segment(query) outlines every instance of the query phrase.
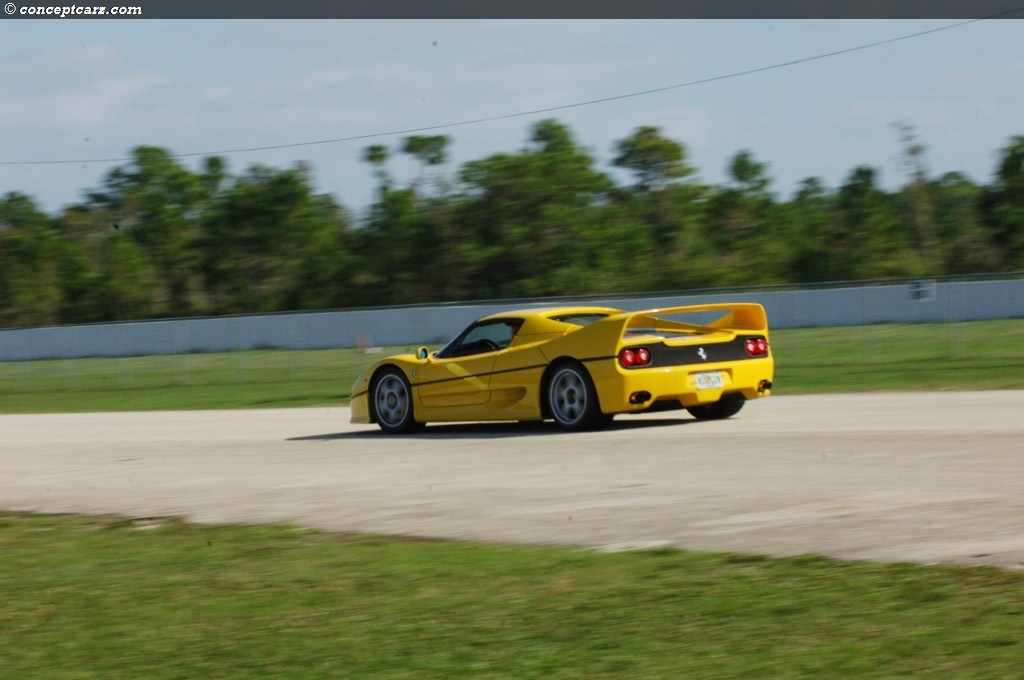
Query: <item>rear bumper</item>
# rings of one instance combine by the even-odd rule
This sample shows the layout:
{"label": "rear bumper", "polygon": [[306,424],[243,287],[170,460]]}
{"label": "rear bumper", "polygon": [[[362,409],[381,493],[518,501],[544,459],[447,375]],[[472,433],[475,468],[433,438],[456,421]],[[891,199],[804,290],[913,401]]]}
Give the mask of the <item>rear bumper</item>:
{"label": "rear bumper", "polygon": [[[714,403],[726,395],[740,394],[747,399],[755,399],[770,395],[774,369],[774,360],[770,356],[764,358],[694,365],[630,369],[622,369],[615,358],[587,364],[596,386],[603,413],[626,413],[643,411],[660,401],[676,401],[685,407]],[[698,384],[698,374],[718,373],[721,378],[721,387],[701,388]]]}

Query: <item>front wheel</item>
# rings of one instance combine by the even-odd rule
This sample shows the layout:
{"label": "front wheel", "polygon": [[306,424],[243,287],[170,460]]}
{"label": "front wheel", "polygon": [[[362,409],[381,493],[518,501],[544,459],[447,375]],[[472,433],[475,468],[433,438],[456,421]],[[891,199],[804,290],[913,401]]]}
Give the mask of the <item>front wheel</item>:
{"label": "front wheel", "polygon": [[560,428],[569,431],[595,429],[607,424],[612,419],[601,412],[597,393],[590,375],[583,366],[575,362],[567,362],[555,368],[547,383],[546,395],[549,412]]}
{"label": "front wheel", "polygon": [[725,419],[734,415],[740,411],[745,403],[745,398],[741,395],[723,397],[720,401],[711,404],[689,407],[686,410],[698,420],[712,420]]}
{"label": "front wheel", "polygon": [[381,430],[389,434],[398,434],[411,432],[420,428],[422,424],[415,421],[413,404],[410,384],[403,373],[398,368],[388,367],[376,377],[371,391],[375,418]]}

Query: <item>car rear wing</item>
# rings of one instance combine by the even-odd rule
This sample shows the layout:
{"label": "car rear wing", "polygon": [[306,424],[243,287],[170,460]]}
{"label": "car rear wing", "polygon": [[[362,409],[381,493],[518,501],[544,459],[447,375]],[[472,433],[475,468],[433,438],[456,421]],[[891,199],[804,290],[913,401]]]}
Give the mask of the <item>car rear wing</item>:
{"label": "car rear wing", "polygon": [[[762,305],[755,303],[719,303],[713,304],[697,305],[663,308],[626,313],[623,332],[647,329],[657,332],[712,333],[722,330],[739,331],[757,333],[767,336],[768,332],[767,315]],[[683,317],[692,315],[694,323],[689,323],[672,317]]]}

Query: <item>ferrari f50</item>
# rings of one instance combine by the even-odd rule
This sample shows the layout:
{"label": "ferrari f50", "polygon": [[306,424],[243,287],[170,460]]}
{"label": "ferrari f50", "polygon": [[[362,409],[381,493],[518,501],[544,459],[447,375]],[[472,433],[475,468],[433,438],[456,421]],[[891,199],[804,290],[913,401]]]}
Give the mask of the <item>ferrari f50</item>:
{"label": "ferrari f50", "polygon": [[383,358],[367,369],[353,385],[350,404],[353,423],[375,423],[386,433],[409,433],[431,422],[480,421],[536,421],[550,419],[567,431],[594,429],[607,425],[614,416],[679,408],[702,420],[727,418],[739,412],[745,402],[770,395],[774,369],[766,313],[759,303],[701,305],[631,312],[605,307],[566,307],[503,312],[478,319],[435,353],[422,346],[417,353]]}

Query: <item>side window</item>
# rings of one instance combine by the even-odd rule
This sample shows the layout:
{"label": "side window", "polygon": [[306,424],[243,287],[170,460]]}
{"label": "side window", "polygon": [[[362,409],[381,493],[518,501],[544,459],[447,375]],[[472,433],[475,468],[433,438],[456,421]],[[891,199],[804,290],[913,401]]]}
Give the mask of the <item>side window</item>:
{"label": "side window", "polygon": [[498,350],[504,348],[511,342],[521,323],[518,319],[490,321],[476,325],[465,334],[458,346],[454,348],[450,356],[454,357],[469,356]]}

